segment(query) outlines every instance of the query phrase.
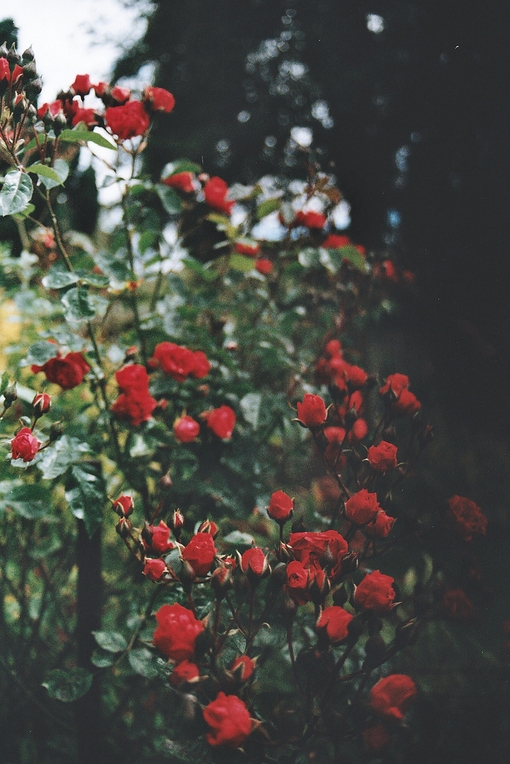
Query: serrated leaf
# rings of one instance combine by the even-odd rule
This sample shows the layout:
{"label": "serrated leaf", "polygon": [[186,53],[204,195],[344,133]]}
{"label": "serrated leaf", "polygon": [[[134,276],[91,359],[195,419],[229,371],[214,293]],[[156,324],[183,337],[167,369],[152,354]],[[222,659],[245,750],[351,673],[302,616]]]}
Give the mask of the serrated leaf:
{"label": "serrated leaf", "polygon": [[258,220],[260,220],[264,217],[273,212],[279,208],[281,204],[281,200],[277,199],[267,199],[258,206],[256,215]]}
{"label": "serrated leaf", "polygon": [[66,483],[65,497],[73,515],[79,519],[83,520],[88,536],[92,537],[96,530],[101,526],[103,518],[103,509],[106,499],[105,486],[100,467],[96,463],[85,462],[73,465]]}
{"label": "serrated leaf", "polygon": [[118,148],[99,133],[93,132],[83,128],[84,123],[80,123],[74,130],[69,129],[63,130],[59,137],[61,141],[74,143],[80,141],[91,142],[104,148],[115,150]]}
{"label": "serrated leaf", "polygon": [[60,177],[58,173],[52,167],[45,165],[41,163],[36,163],[27,167],[27,172],[41,176],[46,179],[50,179],[54,181],[56,185],[63,185],[63,182]]}
{"label": "serrated leaf", "polygon": [[27,485],[18,486],[9,491],[3,498],[2,505],[10,508],[19,515],[28,519],[37,519],[48,515],[51,509],[51,500],[50,493],[45,487],[33,484],[25,484]]}
{"label": "serrated leaf", "polygon": [[66,318],[72,322],[81,322],[90,320],[95,316],[96,310],[92,301],[86,288],[79,287],[71,289],[64,294],[61,300],[66,312]]}
{"label": "serrated leaf", "polygon": [[160,673],[156,662],[156,657],[149,649],[141,647],[131,650],[128,655],[128,659],[131,666],[135,672],[149,679],[157,677]]}
{"label": "serrated leaf", "polygon": [[58,345],[56,343],[44,340],[40,340],[32,344],[28,349],[26,359],[27,364],[44,365],[48,360],[57,356],[59,351]]}
{"label": "serrated leaf", "polygon": [[244,418],[252,425],[254,429],[257,429],[259,417],[262,398],[261,393],[247,393],[240,401],[240,405]]}
{"label": "serrated leaf", "polygon": [[255,262],[253,258],[247,257],[237,254],[233,254],[229,260],[229,265],[232,269],[243,272],[249,272],[253,270]]}
{"label": "serrated leaf", "polygon": [[53,479],[65,473],[71,464],[78,462],[81,458],[83,454],[89,452],[89,447],[87,443],[82,442],[75,438],[64,435],[58,440],[49,446],[43,451],[38,454],[37,461],[37,466],[45,479]]}
{"label": "serrated leaf", "polygon": [[164,185],[155,185],[155,190],[165,210],[169,215],[174,216],[180,214],[182,210],[182,201],[174,189]]}
{"label": "serrated leaf", "polygon": [[42,684],[47,690],[50,697],[55,698],[63,702],[72,702],[83,696],[91,687],[93,677],[91,673],[82,668],[77,667],[72,669],[66,670],[56,669],[50,672],[47,679]]}
{"label": "serrated leaf", "polygon": [[4,177],[3,184],[0,194],[0,215],[3,216],[11,215],[22,212],[28,205],[32,196],[33,190],[33,186],[32,181],[27,173],[23,171],[8,172]]}
{"label": "serrated leaf", "polygon": [[76,273],[66,270],[59,266],[54,266],[42,280],[43,286],[48,289],[59,289],[70,286],[78,281],[78,277]]}
{"label": "serrated leaf", "polygon": [[124,651],[127,648],[128,644],[125,638],[120,632],[112,631],[93,631],[92,633],[97,643],[101,649],[111,653],[116,653]]}

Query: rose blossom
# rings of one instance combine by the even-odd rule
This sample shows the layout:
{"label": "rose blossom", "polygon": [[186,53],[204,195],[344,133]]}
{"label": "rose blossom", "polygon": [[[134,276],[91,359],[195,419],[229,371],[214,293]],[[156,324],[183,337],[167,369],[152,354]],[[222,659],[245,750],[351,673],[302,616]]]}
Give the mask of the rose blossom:
{"label": "rose blossom", "polygon": [[372,521],[367,524],[363,529],[363,530],[368,537],[385,538],[389,536],[396,519],[388,515],[384,510],[380,510]]}
{"label": "rose blossom", "polygon": [[128,364],[115,373],[116,382],[119,388],[120,392],[129,394],[135,391],[147,391],[150,378],[144,366],[137,364]]}
{"label": "rose blossom", "polygon": [[397,465],[397,446],[391,443],[382,440],[378,445],[373,445],[368,449],[367,458],[371,467],[376,471],[383,473],[395,468]]}
{"label": "rose blossom", "polygon": [[168,342],[163,342],[158,344],[155,348],[153,356],[149,360],[149,365],[154,368],[160,367],[163,372],[179,382],[184,382],[188,376],[192,376],[198,379],[205,377],[209,372],[210,366],[209,362],[205,354],[201,351],[193,351],[184,346],[180,346],[174,343]]}
{"label": "rose blossom", "polygon": [[377,494],[371,493],[366,489],[362,489],[354,494],[345,503],[345,513],[347,518],[358,525],[363,525],[374,519],[377,513],[381,508],[377,500]]}
{"label": "rose blossom", "polygon": [[381,573],[378,570],[368,573],[357,587],[354,596],[354,600],[357,605],[367,609],[373,610],[376,614],[381,615],[389,612],[392,608],[396,593],[393,587],[394,579],[390,576]]}
{"label": "rose blossom", "polygon": [[256,242],[251,243],[239,241],[235,245],[235,252],[242,255],[250,257],[255,257],[259,254],[260,250],[260,245]]}
{"label": "rose blossom", "polygon": [[252,721],[245,703],[238,697],[220,692],[215,700],[208,704],[203,711],[203,716],[210,729],[206,736],[207,741],[211,746],[226,745],[233,748],[239,747],[252,732]]}
{"label": "rose blossom", "polygon": [[25,462],[29,462],[33,460],[37,453],[41,444],[33,434],[29,427],[23,427],[15,436],[11,441],[12,459],[21,459]]}
{"label": "rose blossom", "polygon": [[335,644],[340,642],[347,638],[348,634],[348,624],[353,620],[353,615],[349,613],[342,607],[333,605],[324,609],[316,624],[318,630],[324,630],[330,643]]}
{"label": "rose blossom", "polygon": [[223,439],[229,439],[231,438],[236,421],[236,416],[234,411],[229,406],[223,405],[218,408],[216,408],[207,413],[207,426],[219,437]]}
{"label": "rose blossom", "polygon": [[286,575],[287,579],[285,587],[286,592],[297,604],[301,605],[310,600],[310,596],[308,592],[308,588],[310,581],[310,570],[304,567],[302,563],[296,560],[288,563],[286,570]]}
{"label": "rose blossom", "polygon": [[255,661],[245,654],[235,659],[230,669],[231,673],[235,674],[243,682],[248,680],[252,675],[255,668]]}
{"label": "rose blossom", "polygon": [[341,534],[333,530],[319,532],[306,532],[290,533],[289,545],[297,559],[306,567],[312,567],[321,568],[323,559],[326,551],[331,558],[331,575],[334,576],[341,568],[341,561],[348,551],[348,543]]}
{"label": "rose blossom", "polygon": [[154,410],[159,403],[150,395],[149,391],[139,390],[141,391],[134,391],[128,394],[121,394],[111,406],[111,411],[121,420],[125,420],[131,425],[135,427],[150,419]]}
{"label": "rose blossom", "polygon": [[143,102],[146,108],[156,111],[167,113],[171,112],[175,105],[175,96],[167,90],[163,88],[148,86],[143,90]]}
{"label": "rose blossom", "polygon": [[230,215],[235,202],[226,199],[228,191],[228,185],[222,178],[215,176],[209,179],[205,184],[203,189],[205,201],[210,207],[219,212]]}
{"label": "rose blossom", "polygon": [[256,578],[262,577],[268,568],[268,560],[262,549],[257,547],[253,547],[244,552],[240,561],[240,568],[242,572],[250,574]]}
{"label": "rose blossom", "polygon": [[185,172],[176,173],[167,177],[162,179],[162,183],[172,188],[175,188],[185,193],[193,193],[195,189],[193,181],[194,175],[190,172],[185,171]]}
{"label": "rose blossom", "polygon": [[182,559],[188,562],[191,566],[196,576],[200,577],[206,575],[210,569],[217,551],[215,547],[213,538],[210,533],[200,533],[194,535],[182,553]]}
{"label": "rose blossom", "polygon": [[312,394],[305,394],[302,402],[297,402],[297,416],[299,421],[307,427],[317,427],[321,425],[325,422],[327,414],[324,400],[320,396]]}
{"label": "rose blossom", "polygon": [[255,269],[263,275],[269,275],[273,269],[273,265],[272,261],[266,258],[257,258],[255,262]]}
{"label": "rose blossom", "polygon": [[143,574],[150,580],[156,582],[160,580],[164,575],[167,570],[165,562],[161,559],[147,559],[144,566],[143,570]]}
{"label": "rose blossom", "polygon": [[373,710],[380,716],[398,721],[403,719],[405,712],[417,693],[417,688],[412,678],[407,675],[399,674],[392,674],[378,681],[370,691],[370,704]]}
{"label": "rose blossom", "polygon": [[294,506],[294,500],[287,494],[283,491],[280,490],[275,492],[271,496],[269,506],[267,509],[268,514],[270,518],[278,522],[285,522],[292,517]]}
{"label": "rose blossom", "polygon": [[308,211],[306,212],[300,211],[296,213],[296,222],[301,225],[305,226],[311,229],[321,229],[325,226],[327,219],[325,215],[321,213],[314,211]]}
{"label": "rose blossom", "polygon": [[157,526],[151,525],[148,526],[148,532],[150,535],[150,541],[145,545],[152,550],[160,554],[167,552],[174,548],[174,543],[170,541],[171,530],[167,524],[162,519]]}
{"label": "rose blossom", "polygon": [[120,106],[115,106],[107,108],[105,112],[105,118],[106,124],[121,142],[122,141],[141,135],[148,129],[150,122],[149,117],[142,104],[138,101],[130,101],[125,104]]}
{"label": "rose blossom", "polygon": [[194,441],[200,433],[200,425],[192,417],[185,415],[174,421],[173,430],[175,437],[179,442],[188,443]]}
{"label": "rose blossom", "polygon": [[37,373],[41,371],[45,373],[47,381],[59,384],[62,389],[66,390],[71,389],[79,385],[83,381],[84,375],[90,371],[90,367],[80,352],[71,352],[64,356],[60,356],[60,351],[56,357],[51,358],[42,365],[33,364],[31,367],[32,372]]}
{"label": "rose blossom", "polygon": [[205,630],[202,622],[196,619],[192,611],[176,603],[171,605],[164,605],[157,611],[156,616],[158,624],[153,636],[153,642],[157,649],[169,659],[180,662],[193,656],[196,638]]}
{"label": "rose blossom", "polygon": [[197,665],[188,660],[183,660],[175,666],[169,679],[170,683],[173,687],[179,687],[187,683],[191,683],[196,682],[200,675],[199,669]]}
{"label": "rose blossom", "polygon": [[92,88],[92,85],[89,74],[85,74],[83,75],[77,75],[71,87],[75,94],[83,97],[89,94],[89,93]]}
{"label": "rose blossom", "polygon": [[457,532],[464,541],[471,541],[475,534],[485,535],[486,531],[487,521],[486,517],[478,505],[473,501],[465,497],[454,495],[448,501],[449,508],[448,513],[449,518]]}
{"label": "rose blossom", "polygon": [[351,241],[350,241],[349,237],[342,235],[330,234],[322,244],[321,246],[324,248],[334,249],[344,247],[350,245]]}

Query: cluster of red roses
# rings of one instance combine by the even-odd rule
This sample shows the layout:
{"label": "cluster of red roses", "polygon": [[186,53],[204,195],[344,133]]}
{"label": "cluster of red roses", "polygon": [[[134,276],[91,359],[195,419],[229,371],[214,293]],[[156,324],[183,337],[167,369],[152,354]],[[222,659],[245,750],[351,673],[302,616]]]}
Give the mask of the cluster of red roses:
{"label": "cluster of red roses", "polygon": [[[170,113],[176,104],[173,95],[165,89],[149,86],[144,89],[141,101],[133,99],[130,89],[117,86],[111,86],[103,81],[93,85],[88,74],[77,75],[69,90],[61,93],[55,101],[43,104],[37,111],[37,115],[46,125],[50,126],[57,132],[67,125],[75,126],[83,122],[89,130],[97,126],[104,126],[121,142],[144,134],[149,129],[151,117],[154,112]],[[93,91],[105,107],[104,113],[93,107],[86,107],[83,100]]]}

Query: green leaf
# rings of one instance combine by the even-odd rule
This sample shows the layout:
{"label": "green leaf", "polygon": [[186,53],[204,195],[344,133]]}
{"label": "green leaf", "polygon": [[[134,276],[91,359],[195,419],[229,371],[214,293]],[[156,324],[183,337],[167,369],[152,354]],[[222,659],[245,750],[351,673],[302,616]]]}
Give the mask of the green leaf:
{"label": "green leaf", "polygon": [[9,507],[19,515],[28,519],[37,519],[48,515],[51,509],[51,497],[49,491],[43,486],[32,484],[27,484],[15,487],[11,490],[3,497],[2,504],[5,507]]}
{"label": "green leaf", "polygon": [[199,165],[187,159],[178,159],[165,165],[160,176],[166,178],[179,173],[185,172],[189,172],[198,174],[202,171],[202,167]]}
{"label": "green leaf", "polygon": [[74,516],[84,521],[86,531],[90,538],[101,525],[103,518],[103,509],[106,498],[104,481],[102,477],[100,466],[95,463],[83,462],[73,466],[69,477],[66,483],[65,497]]}
{"label": "green leaf", "polygon": [[13,219],[21,221],[25,219],[25,218],[33,213],[35,209],[35,205],[31,203],[20,212],[13,215]]}
{"label": "green leaf", "polygon": [[367,273],[367,267],[366,262],[364,257],[357,249],[357,248],[351,245],[339,248],[344,259],[346,260],[358,270],[363,273]]}
{"label": "green leaf", "polygon": [[28,349],[26,360],[27,364],[43,365],[50,359],[57,356],[59,351],[58,345],[56,343],[45,340],[40,340],[31,345]]}
{"label": "green leaf", "polygon": [[64,435],[58,440],[49,446],[43,451],[38,454],[37,461],[37,466],[42,473],[43,478],[51,480],[65,473],[70,465],[74,464],[80,460],[83,454],[89,451],[89,447],[87,443],[82,442],[75,438]]}
{"label": "green leaf", "polygon": [[92,286],[99,288],[103,288],[109,286],[109,279],[107,276],[82,269],[77,269],[75,272],[77,277],[80,282]]}
{"label": "green leaf", "polygon": [[93,132],[83,128],[84,123],[78,123],[80,124],[73,129],[64,129],[60,135],[60,141],[75,143],[80,141],[91,142],[104,148],[116,150],[117,146],[113,144],[99,133]]}
{"label": "green leaf", "polygon": [[253,270],[255,262],[253,258],[247,257],[237,254],[233,254],[229,260],[229,266],[235,270],[243,272],[249,272]]}
{"label": "green leaf", "polygon": [[106,668],[110,667],[114,664],[116,659],[115,654],[98,648],[93,653],[91,657],[91,661],[93,665],[99,668]]}
{"label": "green leaf", "polygon": [[9,172],[5,175],[2,188],[0,192],[0,215],[3,216],[11,215],[22,212],[28,205],[32,196],[33,190],[33,186],[32,181],[27,173],[21,170]]}
{"label": "green leaf", "polygon": [[92,633],[99,647],[108,652],[112,653],[116,653],[124,651],[127,648],[128,644],[125,638],[120,632],[112,631],[93,631]]}
{"label": "green leaf", "polygon": [[70,286],[78,281],[78,277],[77,274],[72,272],[57,265],[52,267],[42,281],[43,286],[48,289],[59,289]]}
{"label": "green leaf", "polygon": [[159,232],[150,230],[145,230],[141,235],[138,243],[138,247],[139,251],[143,254],[157,242],[159,237]]}
{"label": "green leaf", "polygon": [[56,669],[50,672],[47,679],[42,684],[47,690],[50,697],[55,698],[63,702],[72,702],[83,696],[91,687],[93,677],[91,673],[82,668],[77,667],[72,669],[66,670]]}
{"label": "green leaf", "polygon": [[89,296],[88,289],[80,287],[71,289],[64,294],[61,300],[66,312],[66,319],[72,322],[81,322],[89,320],[95,316],[96,311],[92,301]]}
{"label": "green leaf", "polygon": [[3,395],[9,384],[9,378],[10,380],[9,374],[6,370],[2,375],[0,383],[0,395]]}
{"label": "green leaf", "polygon": [[34,164],[27,167],[27,172],[38,175],[43,177],[47,180],[48,179],[52,180],[56,185],[63,185],[63,182],[56,170],[49,166],[43,164],[39,162]]}
{"label": "green leaf", "polygon": [[318,248],[314,248],[308,247],[300,251],[298,255],[298,261],[303,267],[307,268],[311,268],[318,267],[321,262],[320,256],[321,252]]}
{"label": "green leaf", "polygon": [[57,182],[54,178],[42,176],[41,179],[43,183],[47,189],[51,189],[59,185],[63,185],[68,176],[69,172],[69,166],[67,162],[62,159],[56,159],[53,164],[53,168],[58,178]]}
{"label": "green leaf", "polygon": [[257,209],[257,219],[260,220],[264,217],[280,208],[281,200],[277,199],[267,199],[260,204]]}
{"label": "green leaf", "polygon": [[127,255],[121,251],[114,253],[106,251],[101,251],[94,254],[94,260],[103,273],[110,278],[120,282],[134,280],[135,277],[127,262]]}
{"label": "green leaf", "polygon": [[211,213],[207,215],[207,220],[215,223],[218,229],[226,233],[227,237],[231,240],[235,239],[237,234],[236,228],[231,224],[230,220],[227,216],[216,213]]}
{"label": "green leaf", "polygon": [[188,269],[199,275],[207,282],[213,281],[217,278],[218,274],[213,270],[207,268],[202,265],[199,261],[192,258],[184,258],[183,262]]}
{"label": "green leaf", "polygon": [[173,188],[163,185],[155,185],[155,190],[166,212],[171,216],[180,214],[182,210],[182,203],[180,198]]}
{"label": "green leaf", "polygon": [[137,648],[130,651],[128,655],[128,659],[131,666],[135,672],[149,679],[157,677],[160,673],[160,672],[156,663],[156,656],[151,651],[146,648]]}

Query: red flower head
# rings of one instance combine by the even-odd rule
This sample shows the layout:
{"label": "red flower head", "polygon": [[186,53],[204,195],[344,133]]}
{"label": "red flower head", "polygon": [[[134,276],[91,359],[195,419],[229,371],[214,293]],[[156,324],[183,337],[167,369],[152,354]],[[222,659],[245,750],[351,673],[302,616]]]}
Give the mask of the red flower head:
{"label": "red flower head", "polygon": [[196,533],[182,552],[182,559],[189,563],[197,577],[205,576],[209,572],[217,552],[214,543],[213,536],[209,533]]}
{"label": "red flower head", "polygon": [[223,405],[212,410],[207,415],[207,425],[214,433],[214,434],[223,439],[230,439],[232,435],[236,421],[236,416],[234,411],[229,406]]}
{"label": "red flower head", "polygon": [[46,413],[48,413],[51,408],[51,397],[46,393],[39,393],[33,398],[32,404],[34,411],[34,415],[38,418]]}
{"label": "red flower head", "polygon": [[333,605],[324,609],[316,624],[318,630],[324,630],[329,642],[333,644],[337,644],[347,638],[348,634],[348,624],[353,620],[353,615],[347,612],[343,607]]}
{"label": "red flower head", "polygon": [[409,386],[409,376],[399,373],[391,374],[386,378],[385,385],[380,388],[380,395],[386,395],[391,391],[395,397],[399,396],[403,389],[407,389]]}
{"label": "red flower head", "polygon": [[173,427],[173,431],[176,439],[180,442],[186,443],[193,442],[199,434],[200,430],[200,425],[192,417],[185,415],[175,420]]}
{"label": "red flower head", "polygon": [[278,522],[285,522],[292,517],[294,506],[294,499],[284,492],[280,490],[275,492],[271,496],[269,506],[267,510],[269,517]]}
{"label": "red flower head", "polygon": [[158,625],[154,633],[153,642],[157,649],[169,659],[178,662],[191,658],[194,652],[196,639],[205,630],[202,622],[196,619],[192,611],[176,603],[171,605],[163,605],[156,614]]}
{"label": "red flower head", "polygon": [[197,681],[200,675],[199,669],[197,665],[188,660],[184,660],[177,664],[174,668],[170,677],[170,684],[174,687],[180,687],[185,684],[189,683],[193,683]]}
{"label": "red flower head", "polygon": [[133,513],[134,509],[134,501],[132,495],[120,495],[117,499],[113,501],[113,509],[119,516],[123,517],[127,517]]}
{"label": "red flower head", "polygon": [[325,226],[327,219],[325,215],[321,213],[314,211],[302,212],[304,211],[300,211],[296,213],[296,222],[301,225],[305,226],[311,229],[321,229]]}
{"label": "red flower head", "polygon": [[215,700],[208,704],[203,711],[204,718],[210,729],[206,737],[208,743],[212,746],[225,745],[234,748],[239,747],[252,732],[252,720],[245,704],[239,697],[220,692]]}
{"label": "red flower head", "polygon": [[397,459],[397,446],[385,441],[381,441],[377,446],[373,445],[368,449],[367,458],[373,470],[384,473],[396,467],[398,462]]}
{"label": "red flower head", "polygon": [[348,553],[348,543],[341,534],[333,530],[319,532],[306,532],[290,533],[289,544],[297,559],[306,567],[312,567],[319,568],[323,566],[326,554],[329,559],[327,561],[330,568],[330,574],[333,576],[340,571],[342,558]]}
{"label": "red flower head", "polygon": [[146,545],[150,550],[159,554],[163,554],[174,548],[174,543],[170,541],[171,530],[165,522],[161,520],[157,526],[151,525],[148,526],[148,531],[150,535],[150,543]]}
{"label": "red flower head", "polygon": [[235,659],[230,669],[230,672],[239,678],[243,682],[248,680],[252,675],[255,668],[255,661],[245,654]]}
{"label": "red flower head", "polygon": [[157,87],[147,86],[143,92],[143,102],[145,107],[150,110],[168,113],[172,111],[175,105],[175,99],[172,93],[165,89]]}
{"label": "red flower head", "polygon": [[10,83],[11,75],[9,61],[4,57],[0,57],[0,81],[5,80]]}
{"label": "red flower head", "polygon": [[125,105],[108,107],[105,112],[105,118],[106,124],[115,135],[122,141],[141,135],[148,129],[150,122],[149,117],[142,104],[138,101],[128,101]]}
{"label": "red flower head", "polygon": [[353,424],[351,430],[349,431],[348,438],[349,442],[362,440],[366,436],[368,432],[368,426],[366,420],[362,418],[358,418]]}
{"label": "red flower head", "polygon": [[320,396],[312,394],[305,394],[302,402],[297,402],[297,414],[299,421],[307,427],[318,427],[324,423],[327,415],[326,408],[324,401]]}
{"label": "red flower head", "polygon": [[349,237],[341,235],[330,234],[326,239],[321,246],[324,248],[331,249],[339,248],[347,246],[351,243]]}
{"label": "red flower head", "polygon": [[71,122],[72,126],[77,126],[80,122],[84,122],[89,129],[99,124],[99,117],[95,110],[91,108],[82,108],[78,106],[77,102],[73,102],[71,109],[73,115]]}
{"label": "red flower head", "polygon": [[36,455],[41,444],[33,434],[29,427],[23,427],[15,436],[11,441],[12,459],[21,459],[25,462],[29,462],[33,460]]}
{"label": "red flower head", "polygon": [[208,375],[211,367],[208,359],[206,355],[203,351],[197,350],[199,351],[193,351],[193,364],[191,372],[192,376],[197,379],[201,379]]}
{"label": "red flower head", "polygon": [[363,525],[373,520],[381,508],[377,500],[377,494],[368,492],[367,489],[362,489],[347,500],[345,504],[345,513],[348,519],[359,525]]}
{"label": "red flower head", "polygon": [[272,261],[266,258],[257,258],[255,262],[255,269],[263,275],[269,275],[273,269],[273,265]]}
{"label": "red flower head", "polygon": [[402,720],[407,709],[417,693],[417,688],[412,678],[407,675],[399,674],[392,674],[378,681],[374,686],[370,692],[370,704],[373,710],[380,716],[398,721]]}
{"label": "red flower head", "polygon": [[243,553],[240,562],[240,568],[243,573],[247,573],[251,577],[257,579],[261,578],[268,570],[268,560],[262,549],[255,547],[249,549]]}
{"label": "red flower head", "polygon": [[299,560],[288,562],[286,570],[286,575],[287,579],[285,587],[286,592],[297,604],[302,605],[309,601],[311,597],[308,591],[311,576],[310,569],[305,567]]}
{"label": "red flower head", "polygon": [[153,367],[160,367],[162,371],[170,376],[178,382],[183,382],[190,375],[198,379],[202,378],[208,374],[210,369],[210,364],[205,354],[201,351],[193,351],[183,346],[168,342],[162,342],[157,345],[154,351],[154,355],[149,360],[149,365]]}
{"label": "red flower head", "polygon": [[381,615],[387,613],[391,610],[396,594],[393,588],[394,579],[387,575],[383,574],[376,570],[366,575],[359,585],[357,586],[354,598],[356,604],[366,609],[373,610],[376,614]]}
{"label": "red flower head", "polygon": [[186,193],[193,193],[195,189],[193,181],[195,176],[190,172],[179,172],[162,179],[162,183],[168,186],[179,190]]}
{"label": "red flower head", "polygon": [[226,199],[228,191],[228,184],[222,179],[220,177],[214,176],[207,181],[203,189],[206,203],[215,210],[225,214],[230,215],[234,202]]}
{"label": "red flower head", "polygon": [[127,421],[132,426],[136,427],[151,418],[152,413],[159,403],[149,394],[148,390],[134,390],[127,394],[122,393],[112,405],[110,410],[121,420]]}
{"label": "red flower head", "polygon": [[486,535],[487,518],[479,507],[471,500],[465,497],[455,495],[448,500],[449,509],[448,513],[449,519],[460,536],[465,541],[471,541],[475,534]]}
{"label": "red flower head", "polygon": [[125,88],[119,86],[115,86],[110,90],[109,94],[112,100],[113,100],[117,103],[114,105],[124,105],[130,99],[131,95],[131,89]]}
{"label": "red flower head", "polygon": [[161,580],[164,575],[167,571],[167,567],[164,561],[158,558],[159,559],[147,559],[144,566],[143,570],[143,574],[150,580],[156,582]]}
{"label": "red flower head", "polygon": [[50,103],[45,103],[37,109],[37,114],[39,118],[43,119],[47,115],[53,118],[63,110],[63,105],[61,100],[56,100]]}
{"label": "red flower head", "polygon": [[235,252],[242,255],[250,257],[255,257],[259,254],[260,250],[260,246],[257,242],[249,243],[240,241],[235,243]]}
{"label": "red flower head", "polygon": [[134,392],[145,391],[148,389],[149,379],[150,379],[144,366],[137,364],[128,364],[116,372],[115,376],[120,392],[129,394]]}
{"label": "red flower head", "polygon": [[32,372],[36,373],[41,371],[44,372],[48,381],[58,384],[63,390],[71,389],[79,385],[83,381],[84,375],[90,371],[90,367],[85,360],[82,354],[78,352],[71,352],[64,356],[59,355],[48,360],[41,366],[34,364],[31,367]]}
{"label": "red flower head", "polygon": [[389,536],[396,519],[388,515],[387,515],[385,511],[381,510],[376,515],[374,519],[366,525],[363,529],[367,536],[378,538],[385,538]]}
{"label": "red flower head", "polygon": [[77,75],[71,87],[75,94],[83,97],[88,95],[93,86],[91,82],[90,77],[87,73],[83,75]]}

